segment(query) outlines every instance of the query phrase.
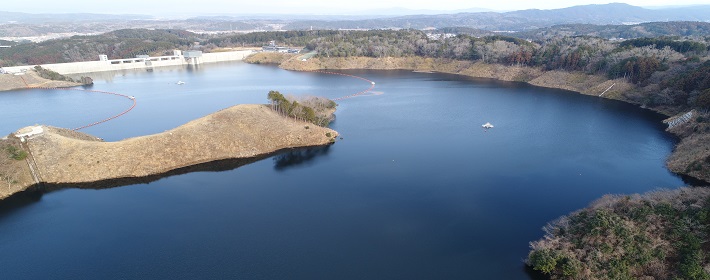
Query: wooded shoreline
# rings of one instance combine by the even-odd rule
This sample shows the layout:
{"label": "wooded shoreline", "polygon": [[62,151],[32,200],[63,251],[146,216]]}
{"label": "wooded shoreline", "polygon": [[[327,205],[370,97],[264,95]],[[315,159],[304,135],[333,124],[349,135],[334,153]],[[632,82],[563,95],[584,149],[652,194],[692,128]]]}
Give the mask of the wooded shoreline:
{"label": "wooded shoreline", "polygon": [[[587,74],[573,71],[546,71],[536,67],[516,66],[507,66],[499,64],[490,64],[478,62],[418,57],[395,57],[377,58],[366,57],[332,58],[315,57],[304,61],[297,58],[299,56],[268,53],[259,53],[248,57],[245,61],[249,63],[263,63],[278,64],[282,69],[297,71],[365,69],[372,70],[408,70],[420,72],[435,72],[460,75],[477,78],[486,78],[504,81],[521,82],[536,86],[567,90],[582,94],[617,100],[644,107],[643,105],[628,99],[625,96],[639,88],[635,85],[622,78],[611,80],[604,76]],[[688,129],[695,124],[695,119],[691,119],[687,124],[666,130],[682,139],[667,160],[667,167],[674,173],[694,179],[701,183],[710,182],[710,164],[704,163],[705,158],[710,157],[710,151],[703,146],[695,143],[710,143],[710,134],[702,133],[688,133]],[[647,108],[671,118],[677,114],[668,108]],[[698,162],[702,163],[697,168],[689,170],[688,166]]]}

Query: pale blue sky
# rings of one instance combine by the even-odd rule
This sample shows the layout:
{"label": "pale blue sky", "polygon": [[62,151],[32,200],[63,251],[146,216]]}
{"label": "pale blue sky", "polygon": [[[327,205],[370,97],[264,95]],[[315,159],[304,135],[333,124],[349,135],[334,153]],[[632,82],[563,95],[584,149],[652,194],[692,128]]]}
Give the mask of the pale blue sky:
{"label": "pale blue sky", "polygon": [[358,0],[350,1],[328,0],[267,0],[263,1],[255,0],[240,1],[228,0],[207,0],[191,1],[175,0],[171,1],[161,0],[121,0],[115,1],[77,0],[52,1],[46,0],[20,1],[6,0],[0,6],[0,11],[39,13],[58,13],[81,12],[116,14],[121,13],[163,15],[188,14],[240,14],[263,13],[336,14],[347,14],[365,10],[371,10],[397,7],[411,9],[444,10],[451,10],[475,8],[484,8],[496,10],[516,10],[536,8],[541,9],[561,8],[578,5],[591,4],[604,4],[612,2],[622,2],[637,6],[655,6],[678,5],[710,4],[710,0],[624,0],[620,1],[598,0],[575,0],[521,1],[505,0],[483,1],[439,0]]}

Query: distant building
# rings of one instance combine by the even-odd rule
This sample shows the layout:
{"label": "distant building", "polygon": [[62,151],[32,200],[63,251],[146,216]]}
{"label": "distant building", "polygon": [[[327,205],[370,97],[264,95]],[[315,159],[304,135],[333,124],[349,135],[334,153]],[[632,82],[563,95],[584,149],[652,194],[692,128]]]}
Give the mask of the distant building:
{"label": "distant building", "polygon": [[192,50],[188,51],[185,51],[183,54],[184,57],[187,58],[197,58],[202,57],[203,52],[201,51],[197,51]]}
{"label": "distant building", "polygon": [[195,65],[200,63],[203,52],[202,54],[202,51],[189,50],[191,51],[187,51],[183,52],[183,56],[187,62],[188,61],[191,64]]}
{"label": "distant building", "polygon": [[291,53],[297,53],[300,51],[296,49],[291,49],[287,47],[277,46],[274,41],[270,41],[270,44],[262,47],[262,51],[268,52],[272,52]]}
{"label": "distant building", "polygon": [[456,34],[448,33],[427,33],[426,36],[431,40],[442,40],[452,38],[457,36]]}

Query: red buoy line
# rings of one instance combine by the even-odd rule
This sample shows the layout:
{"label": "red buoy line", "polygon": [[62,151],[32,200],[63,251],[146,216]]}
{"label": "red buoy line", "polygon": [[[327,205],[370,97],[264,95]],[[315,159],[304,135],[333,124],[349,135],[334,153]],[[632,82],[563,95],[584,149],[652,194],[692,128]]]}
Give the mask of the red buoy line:
{"label": "red buoy line", "polygon": [[136,107],[137,103],[134,97],[112,92],[92,90],[83,89],[69,88],[63,88],[41,87],[27,87],[29,88],[52,89],[70,90],[88,92],[107,94],[123,97],[128,99],[132,101],[133,103],[130,108],[118,114],[103,120],[102,120],[73,129],[71,130],[75,131],[83,129],[104,123],[117,118],[129,112]]}
{"label": "red buoy line", "polygon": [[[71,129],[74,131],[80,130],[100,124],[104,123],[122,116],[126,114],[135,108],[137,104],[136,100],[134,97],[112,92],[92,90],[71,88],[59,88],[47,87],[29,86],[23,77],[23,81],[28,88],[51,89],[71,90],[78,91],[98,93],[107,94],[118,96],[126,98],[132,101],[132,105],[126,110],[118,114],[102,120],[92,123],[77,128]],[[333,99],[334,101],[338,101],[363,95],[373,90],[375,86],[375,82],[365,78],[358,76],[348,74],[340,73],[318,70],[306,71],[308,72],[312,72],[350,77],[362,80],[370,83],[370,87],[366,90],[349,95]]]}
{"label": "red buoy line", "polygon": [[331,100],[336,101],[337,101],[355,97],[358,96],[363,95],[373,90],[375,86],[375,82],[372,81],[368,79],[358,76],[348,74],[318,70],[311,70],[305,72],[313,72],[326,74],[337,75],[355,78],[365,81],[369,83],[370,83],[370,87],[366,90],[349,95],[333,99]]}
{"label": "red buoy line", "polygon": [[[103,123],[114,119],[124,115],[125,114],[131,111],[137,104],[137,103],[134,97],[129,96],[121,94],[111,92],[99,91],[90,90],[86,90],[84,91],[92,92],[108,94],[114,95],[126,98],[132,101],[132,105],[126,110],[116,115],[103,120],[92,123],[78,128],[72,129],[75,131],[83,129]],[[79,89],[74,89],[77,90]]]}

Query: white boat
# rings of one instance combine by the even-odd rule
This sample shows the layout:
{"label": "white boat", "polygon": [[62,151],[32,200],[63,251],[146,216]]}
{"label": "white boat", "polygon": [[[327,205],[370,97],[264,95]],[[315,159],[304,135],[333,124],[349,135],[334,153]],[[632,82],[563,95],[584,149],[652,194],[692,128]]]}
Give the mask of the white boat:
{"label": "white boat", "polygon": [[179,81],[175,84],[180,85],[182,85],[186,83],[182,81]]}
{"label": "white boat", "polygon": [[371,82],[372,85],[375,85],[375,82]]}
{"label": "white boat", "polygon": [[486,123],[481,126],[486,129],[493,128],[494,126],[489,122]]}

